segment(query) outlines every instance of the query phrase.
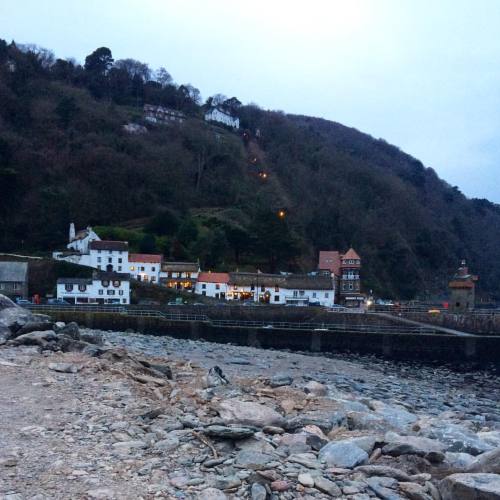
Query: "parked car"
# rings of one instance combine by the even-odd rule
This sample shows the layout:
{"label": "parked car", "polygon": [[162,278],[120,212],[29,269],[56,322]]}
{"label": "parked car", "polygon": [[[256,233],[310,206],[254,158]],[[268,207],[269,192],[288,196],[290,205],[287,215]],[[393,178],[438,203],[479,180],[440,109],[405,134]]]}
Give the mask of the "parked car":
{"label": "parked car", "polygon": [[67,301],[61,298],[51,298],[47,300],[47,304],[52,305],[71,305]]}
{"label": "parked car", "polygon": [[17,298],[16,300],[16,304],[21,305],[19,306],[32,305],[32,302],[26,299]]}

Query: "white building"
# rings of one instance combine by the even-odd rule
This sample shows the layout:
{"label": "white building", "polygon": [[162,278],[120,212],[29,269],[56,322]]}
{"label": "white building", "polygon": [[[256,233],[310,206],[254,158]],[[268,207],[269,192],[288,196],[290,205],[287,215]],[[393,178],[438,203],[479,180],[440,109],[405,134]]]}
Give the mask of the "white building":
{"label": "white building", "polygon": [[239,118],[233,116],[220,108],[214,107],[216,108],[212,108],[205,113],[205,121],[213,121],[218,122],[230,127],[237,129],[239,128]]}
{"label": "white building", "polygon": [[125,273],[118,273],[94,272],[93,278],[59,278],[57,281],[57,298],[62,299],[71,304],[130,304],[130,287],[129,274]]}
{"label": "white building", "polygon": [[99,241],[100,237],[94,232],[90,226],[83,230],[78,231],[78,233],[75,232],[75,224],[71,222],[69,232],[69,242],[66,247],[70,250],[73,250],[83,254],[88,253],[88,246],[91,241]]}
{"label": "white building", "polygon": [[162,255],[156,254],[129,254],[128,258],[129,266],[128,271],[133,278],[139,281],[154,283],[159,285],[162,260]]}
{"label": "white building", "polygon": [[[90,242],[89,245],[88,264],[82,264],[107,272],[128,272],[129,268],[128,249],[128,242],[116,241],[108,241],[100,240]],[[82,259],[85,261],[88,259]]]}
{"label": "white building", "polygon": [[152,123],[168,124],[171,123],[181,123],[185,120],[185,116],[182,112],[161,106],[154,105],[148,104],[144,104],[144,119],[149,122]]}
{"label": "white building", "polygon": [[196,294],[219,299],[226,299],[228,289],[229,277],[229,273],[207,272],[200,272],[195,287],[195,292]]}
{"label": "white building", "polygon": [[226,297],[227,300],[251,301],[279,305],[289,304],[298,306],[317,305],[330,307],[334,304],[335,296],[335,283],[331,276],[319,275],[281,275],[261,273],[246,273],[236,272],[229,274]]}

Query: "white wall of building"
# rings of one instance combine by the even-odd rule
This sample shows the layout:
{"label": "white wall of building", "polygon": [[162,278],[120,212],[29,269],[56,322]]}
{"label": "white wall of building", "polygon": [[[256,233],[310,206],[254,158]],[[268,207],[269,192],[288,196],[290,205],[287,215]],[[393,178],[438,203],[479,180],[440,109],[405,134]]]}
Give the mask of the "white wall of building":
{"label": "white wall of building", "polygon": [[158,284],[159,282],[161,267],[161,263],[155,263],[135,261],[129,261],[128,271],[132,277],[140,281],[149,282]]}
{"label": "white wall of building", "polygon": [[98,278],[93,278],[90,283],[86,284],[79,283],[82,280],[75,280],[75,283],[57,283],[57,298],[61,298],[71,303],[73,298],[77,304],[94,303],[114,304],[114,303],[123,305],[130,304],[130,284],[129,280],[109,280]]}
{"label": "white wall of building", "polygon": [[228,285],[225,283],[201,282],[197,282],[195,286],[195,294],[202,295],[209,297],[218,298],[227,298]]}
{"label": "white wall of building", "polygon": [[[101,250],[91,249],[89,253],[89,266],[99,270],[106,271],[129,273],[129,268],[128,251],[108,250]],[[108,268],[108,266],[112,266],[112,268]]]}
{"label": "white wall of building", "polygon": [[88,246],[91,241],[99,241],[100,237],[89,227],[86,231],[87,231],[87,235],[83,238],[75,239],[69,242],[67,246],[68,250],[73,250],[79,252],[83,254],[88,253]]}
{"label": "white wall of building", "polygon": [[205,113],[205,121],[215,121],[234,128],[239,129],[239,118],[231,116],[231,115],[220,110],[216,108],[214,108]]}

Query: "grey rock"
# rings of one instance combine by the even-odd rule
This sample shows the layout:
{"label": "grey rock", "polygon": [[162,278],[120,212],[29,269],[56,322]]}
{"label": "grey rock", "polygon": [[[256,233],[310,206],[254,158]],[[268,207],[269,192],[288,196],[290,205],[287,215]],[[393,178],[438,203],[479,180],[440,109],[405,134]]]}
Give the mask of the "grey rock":
{"label": "grey rock", "polygon": [[468,467],[467,472],[472,472],[489,473],[500,474],[500,447],[493,450],[484,453],[478,456],[476,460]]}
{"label": "grey rock", "polygon": [[283,373],[279,373],[270,378],[269,383],[270,386],[274,388],[278,387],[291,385],[293,383],[293,379],[290,375]]}
{"label": "grey rock", "polygon": [[304,486],[313,488],[314,484],[314,479],[311,474],[303,472],[298,474],[298,482]]}
{"label": "grey rock", "polygon": [[319,453],[319,459],[327,463],[327,465],[332,467],[351,468],[367,462],[369,458],[367,452],[349,440],[341,440],[343,441],[331,442],[321,449]]}
{"label": "grey rock", "polygon": [[383,483],[376,477],[371,477],[367,479],[366,478],[366,482],[372,491],[376,494],[378,498],[385,500],[401,500],[405,498],[395,492],[395,491],[383,486]]}
{"label": "grey rock", "polygon": [[80,340],[81,340],[90,344],[96,345],[99,346],[103,345],[103,337],[101,333],[97,332],[91,332],[93,333],[85,332],[80,332]]}
{"label": "grey rock", "polygon": [[217,476],[215,479],[215,487],[221,490],[231,489],[232,488],[239,487],[241,484],[241,479],[234,475],[230,476]]}
{"label": "grey rock", "polygon": [[64,373],[76,373],[82,368],[74,364],[61,362],[59,363],[49,363],[48,368],[53,371]]}
{"label": "grey rock", "polygon": [[76,340],[80,340],[80,332],[78,324],[74,322],[70,322],[63,327],[57,331],[58,335],[65,335],[70,338]]}
{"label": "grey rock", "polygon": [[302,428],[308,425],[315,425],[320,428],[323,432],[327,433],[334,427],[336,423],[333,419],[333,416],[324,412],[312,412],[308,413],[304,413],[300,415],[287,420],[285,424],[285,429],[292,432]]}
{"label": "grey rock", "polygon": [[36,331],[40,331],[53,330],[54,326],[54,323],[49,321],[31,321],[31,320],[26,322],[26,323],[14,332],[7,336],[7,339],[12,339],[28,333]]}
{"label": "grey rock", "polygon": [[309,381],[304,388],[304,390],[307,394],[311,394],[318,397],[326,396],[328,392],[328,388],[324,385],[318,382],[314,381]]}
{"label": "grey rock", "polygon": [[267,464],[273,461],[274,457],[268,454],[263,453],[254,451],[246,451],[244,450],[239,452],[236,456],[235,461],[235,466],[240,468],[244,468],[254,470],[261,470],[266,468]]}
{"label": "grey rock", "polygon": [[261,484],[260,484],[256,482],[252,484],[251,491],[251,499],[254,500],[266,500],[267,496],[267,491],[265,487]]}
{"label": "grey rock", "polygon": [[210,436],[215,437],[226,439],[230,439],[234,440],[243,439],[254,435],[256,430],[249,427],[230,426],[214,425],[210,425],[212,426],[205,427],[203,431],[206,434]]}
{"label": "grey rock", "polygon": [[334,482],[327,479],[321,476],[314,478],[314,487],[320,491],[335,498],[341,497],[342,492],[338,486]]}
{"label": "grey rock", "polygon": [[224,374],[219,366],[215,366],[210,368],[207,374],[203,379],[203,388],[209,388],[221,386],[229,384],[229,380],[227,378]]}
{"label": "grey rock", "polygon": [[203,490],[198,494],[198,500],[227,500],[227,496],[220,490],[216,488],[211,487]]}
{"label": "grey rock", "polygon": [[493,447],[479,438],[475,433],[461,426],[450,423],[436,425],[422,429],[418,434],[437,440],[446,445],[446,451],[468,453],[472,455],[478,455],[486,451],[490,451]]}
{"label": "grey rock", "polygon": [[366,412],[352,411],[347,413],[347,425],[350,430],[364,430],[384,432],[390,429],[391,427],[385,418],[372,412]]}
{"label": "grey rock", "polygon": [[177,449],[180,444],[180,442],[178,438],[174,436],[166,436],[168,437],[164,439],[157,442],[156,442],[154,446],[155,450],[159,450],[164,452],[168,452]]}
{"label": "grey rock", "polygon": [[478,473],[460,473],[448,476],[439,483],[439,490],[443,500],[500,500],[500,475],[496,474]]}
{"label": "grey rock", "polygon": [[282,427],[286,420],[277,412],[271,408],[254,402],[245,402],[234,399],[229,399],[221,402],[218,407],[219,415],[225,423],[232,423],[259,427],[270,426],[278,426]]}
{"label": "grey rock", "polygon": [[411,479],[409,475],[399,469],[393,467],[380,465],[365,465],[356,467],[355,471],[358,472],[358,471],[368,476],[380,476],[391,477],[401,481],[411,482]]}
{"label": "grey rock", "polygon": [[311,469],[321,469],[322,465],[313,453],[297,453],[289,456],[287,459],[288,462],[295,463],[299,464]]}
{"label": "grey rock", "polygon": [[[385,442],[387,443],[382,449],[382,453],[386,455],[397,456],[408,454],[422,456],[433,454],[433,462],[442,461],[444,460],[444,455],[445,445],[435,440],[429,438],[413,436],[402,436],[393,432],[388,432],[385,436]],[[440,460],[437,460],[439,453],[440,455]]]}
{"label": "grey rock", "polygon": [[377,401],[370,404],[376,415],[380,415],[392,428],[399,430],[405,430],[409,428],[409,426],[418,420],[417,416],[409,412],[405,408],[398,406],[393,406],[385,404],[379,401]]}
{"label": "grey rock", "polygon": [[445,452],[445,463],[448,468],[449,469],[456,472],[466,472],[469,467],[475,460],[475,456],[465,453],[449,452]]}
{"label": "grey rock", "polygon": [[399,482],[399,489],[411,500],[433,500],[431,495],[428,494],[425,487],[419,484],[411,482]]}
{"label": "grey rock", "polygon": [[13,345],[35,345],[45,347],[51,342],[55,342],[57,340],[57,336],[53,330],[49,330],[45,331],[36,331],[25,334],[18,337],[10,341],[9,342]]}

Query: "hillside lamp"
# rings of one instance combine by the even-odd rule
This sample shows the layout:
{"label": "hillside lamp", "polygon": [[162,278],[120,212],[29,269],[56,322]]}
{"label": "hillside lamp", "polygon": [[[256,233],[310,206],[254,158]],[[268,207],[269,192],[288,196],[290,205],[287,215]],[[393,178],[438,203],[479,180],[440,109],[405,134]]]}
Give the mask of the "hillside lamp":
{"label": "hillside lamp", "polygon": [[284,219],[286,215],[286,211],[284,209],[280,209],[277,214],[280,219]]}

